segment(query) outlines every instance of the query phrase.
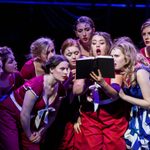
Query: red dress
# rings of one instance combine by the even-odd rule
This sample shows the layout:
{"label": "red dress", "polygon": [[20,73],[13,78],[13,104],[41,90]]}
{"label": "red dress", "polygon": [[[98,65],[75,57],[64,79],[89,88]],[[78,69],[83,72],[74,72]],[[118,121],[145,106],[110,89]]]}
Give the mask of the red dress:
{"label": "red dress", "polygon": [[[79,97],[81,101],[83,101],[81,108],[81,126],[80,124],[81,133],[76,133],[73,128],[73,124],[69,123],[67,124],[64,137],[60,149],[66,150],[120,150],[126,150],[126,145],[123,136],[126,130],[128,125],[129,109],[126,103],[122,100],[118,100],[115,102],[111,103],[107,105],[101,105],[95,113],[94,110],[94,106],[92,102],[89,102],[85,99],[88,92],[84,95]],[[102,90],[98,92],[101,94],[101,99],[104,100],[109,98],[107,96]],[[110,84],[110,80],[109,79],[105,81],[109,84]]]}
{"label": "red dress", "polygon": [[150,64],[150,58],[148,56],[147,58],[145,52],[145,47],[141,49],[140,48],[140,53],[144,55],[145,56],[149,62]]}
{"label": "red dress", "polygon": [[[20,112],[19,108],[22,106],[24,97],[26,90],[32,90],[33,94],[35,94],[37,98],[37,100],[34,106],[32,111],[31,116],[33,116],[31,120],[31,131],[35,131],[36,130],[35,123],[35,119],[38,111],[45,108],[47,106],[43,98],[43,76],[38,76],[28,81],[14,92],[12,97],[12,94],[5,100],[1,103],[0,104],[0,149],[3,150],[17,150],[21,149],[18,147],[20,147],[24,150],[38,150],[40,149],[39,144],[31,143],[26,136],[21,126],[20,119]],[[49,112],[50,119],[48,123],[48,126],[50,126],[54,120],[56,116],[58,110],[61,103],[61,99],[62,99],[64,95],[63,91],[65,91],[61,88],[59,88],[58,94],[56,98],[52,104],[47,107],[52,107],[56,110],[53,112]],[[41,122],[40,127],[47,125],[43,122]],[[16,101],[14,103],[13,99],[14,100]]]}
{"label": "red dress", "polygon": [[8,83],[10,84],[6,85],[2,84],[4,85],[0,85],[0,102],[4,100],[4,98],[5,100],[8,95],[9,97],[9,95],[12,91],[16,89],[24,83],[24,79],[22,77],[19,72],[13,72],[15,73],[11,73],[9,77]]}
{"label": "red dress", "polygon": [[34,64],[33,61],[34,63],[34,59],[31,59],[29,60],[25,63],[21,69],[21,71],[20,72],[23,78],[28,80],[36,76]]}

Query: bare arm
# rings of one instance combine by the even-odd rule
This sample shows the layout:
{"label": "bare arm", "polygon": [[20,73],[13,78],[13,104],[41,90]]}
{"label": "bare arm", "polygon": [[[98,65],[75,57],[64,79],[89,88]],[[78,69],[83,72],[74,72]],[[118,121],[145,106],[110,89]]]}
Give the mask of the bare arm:
{"label": "bare arm", "polygon": [[136,105],[142,107],[146,109],[150,109],[150,91],[149,93],[150,87],[150,79],[149,81],[150,76],[149,72],[145,71],[147,70],[141,69],[139,71],[138,69],[137,76],[137,81],[141,89],[142,95],[143,95],[143,99],[141,99],[133,97],[126,95],[125,94],[122,90],[119,93],[120,97],[124,100],[134,105]]}
{"label": "bare arm", "polygon": [[30,139],[30,138],[32,134],[31,129],[30,131],[30,126],[31,112],[36,101],[36,98],[34,94],[29,90],[25,93],[25,95],[24,100],[21,113],[20,116],[22,126],[27,137]]}
{"label": "bare arm", "polygon": [[74,81],[73,88],[73,94],[78,95],[82,94],[84,92],[85,86],[85,80],[83,79],[78,79]]}
{"label": "bare arm", "polygon": [[[118,92],[105,81],[101,74],[100,70],[98,70],[98,75],[96,75],[93,71],[90,75],[92,78],[93,79],[98,83],[106,94],[110,97],[114,98],[118,97]],[[114,83],[115,83],[121,86],[122,84],[122,75],[115,75],[115,78],[111,79],[111,84]]]}

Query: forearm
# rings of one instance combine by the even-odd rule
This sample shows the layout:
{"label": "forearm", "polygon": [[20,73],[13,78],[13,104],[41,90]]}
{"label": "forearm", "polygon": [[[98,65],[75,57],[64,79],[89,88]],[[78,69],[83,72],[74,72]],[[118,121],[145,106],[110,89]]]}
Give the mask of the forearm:
{"label": "forearm", "polygon": [[101,82],[98,82],[99,86],[100,85],[102,89],[105,93],[107,95],[110,97],[114,98],[118,97],[118,91],[110,85],[103,79]]}
{"label": "forearm", "polygon": [[25,115],[21,113],[20,118],[22,126],[23,129],[25,133],[28,138],[30,137],[32,133],[30,129],[30,115]]}
{"label": "forearm", "polygon": [[150,102],[143,99],[136,98],[126,95],[125,94],[122,98],[123,100],[128,102],[134,105],[136,105],[145,109],[150,109]]}
{"label": "forearm", "polygon": [[85,86],[85,80],[81,79],[79,80],[75,80],[74,84],[73,85],[73,94],[78,95],[83,93]]}

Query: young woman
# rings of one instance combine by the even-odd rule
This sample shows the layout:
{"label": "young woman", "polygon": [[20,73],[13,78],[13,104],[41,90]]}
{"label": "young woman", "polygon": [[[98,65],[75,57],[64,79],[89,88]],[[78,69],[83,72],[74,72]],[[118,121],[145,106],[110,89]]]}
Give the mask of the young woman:
{"label": "young woman", "polygon": [[15,59],[14,55],[12,51],[9,47],[3,46],[5,47],[0,47],[0,53],[1,61],[0,66],[1,70],[0,77],[0,102],[4,100],[12,91],[24,83],[24,81],[21,76],[19,72],[17,70],[17,63]]}
{"label": "young woman", "polygon": [[68,80],[64,83],[64,87],[65,85],[67,95],[62,104],[59,110],[57,118],[49,132],[49,134],[46,139],[45,145],[45,148],[43,147],[42,146],[43,150],[46,149],[57,149],[59,148],[57,147],[66,148],[66,143],[68,147],[67,139],[68,140],[70,140],[71,135],[74,130],[73,127],[74,122],[76,119],[76,108],[78,111],[79,107],[79,100],[73,95],[72,90],[73,82],[75,81],[76,77],[76,61],[79,57],[80,59],[81,54],[78,43],[75,39],[69,38],[62,43],[62,44],[60,53],[68,60],[70,68],[70,72]]}
{"label": "young woman", "polygon": [[55,118],[63,97],[66,96],[61,82],[64,82],[67,78],[69,63],[64,57],[59,55],[55,55],[48,60],[45,65],[44,69],[46,74],[33,78],[29,80],[24,84],[16,90],[6,99],[0,104],[0,143],[0,149],[3,150],[17,150],[21,149],[28,150],[40,150],[39,143],[42,139],[42,135],[46,132],[47,128],[51,126]]}
{"label": "young woman", "polygon": [[150,63],[150,19],[148,19],[142,24],[141,29],[141,33],[145,46],[145,47],[140,50],[140,53],[144,55],[148,60]]}
{"label": "young woman", "polygon": [[[122,76],[116,75],[114,79],[103,79],[99,70],[97,75],[93,72],[90,74],[91,78],[94,82],[88,79],[84,80],[75,80],[73,87],[74,94],[80,95],[81,106],[79,110],[80,110],[80,116],[77,122],[74,126],[75,131],[74,133],[73,144],[72,148],[71,145],[68,149],[73,149],[73,148],[83,150],[81,149],[96,150],[119,149],[121,150],[126,148],[124,139],[122,137],[127,127],[127,122],[125,117],[123,113],[123,106],[118,101],[114,102],[118,97],[118,92],[122,82]],[[110,48],[112,42],[109,34],[105,32],[97,32],[93,35],[91,45],[92,52],[94,56],[101,55],[108,55]],[[94,107],[94,95],[89,87],[95,83],[95,82],[102,87],[98,89],[98,93],[101,98],[101,102],[95,112]]]}
{"label": "young woman", "polygon": [[131,109],[129,125],[128,129],[125,134],[124,137],[126,141],[127,149],[138,149],[136,150],[145,149],[150,149],[150,132],[149,119],[150,97],[150,91],[149,93],[150,85],[150,67],[149,65],[141,64],[142,60],[144,62],[141,58],[137,57],[137,53],[134,45],[126,41],[123,41],[113,46],[111,53],[111,54],[114,58],[115,64],[115,68],[116,68],[122,71],[123,77],[123,82],[124,86],[123,90],[120,90],[119,94],[122,100],[123,100],[132,104],[132,108]]}
{"label": "young woman", "polygon": [[44,62],[45,63],[47,59],[55,55],[55,49],[53,41],[49,38],[41,37],[43,38],[39,38],[32,43],[30,47],[30,55],[31,59],[26,62],[23,66],[21,70],[21,75],[22,73],[23,78],[27,80],[32,78],[33,77],[38,76],[44,74],[44,71],[41,66],[42,66]]}
{"label": "young woman", "polygon": [[78,43],[80,47],[82,57],[83,56],[90,56],[90,48],[91,40],[92,36],[95,31],[95,26],[93,21],[90,17],[84,16],[80,16],[77,20],[74,26],[74,30],[77,38],[78,38]]}

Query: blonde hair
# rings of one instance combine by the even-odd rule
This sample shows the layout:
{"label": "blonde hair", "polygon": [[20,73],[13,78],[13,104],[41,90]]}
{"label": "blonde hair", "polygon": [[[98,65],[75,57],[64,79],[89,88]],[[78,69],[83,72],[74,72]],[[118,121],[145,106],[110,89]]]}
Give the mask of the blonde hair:
{"label": "blonde hair", "polygon": [[115,42],[112,47],[111,50],[116,48],[120,49],[124,56],[127,63],[124,67],[124,71],[123,69],[122,72],[124,80],[123,79],[124,84],[128,86],[131,85],[135,85],[136,83],[135,68],[135,67],[137,60],[137,50],[135,46],[131,42],[124,40],[119,41],[121,42]]}
{"label": "blonde hair", "polygon": [[36,40],[31,44],[30,49],[31,57],[35,58],[36,57],[40,56],[43,50],[48,48],[49,46],[53,44],[54,45],[53,41],[49,38],[42,37]]}

